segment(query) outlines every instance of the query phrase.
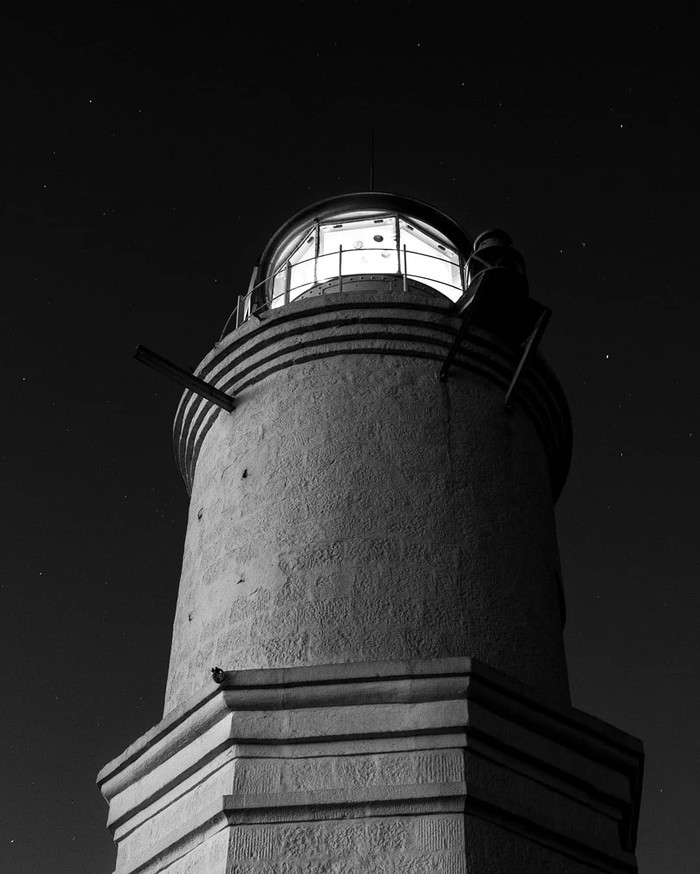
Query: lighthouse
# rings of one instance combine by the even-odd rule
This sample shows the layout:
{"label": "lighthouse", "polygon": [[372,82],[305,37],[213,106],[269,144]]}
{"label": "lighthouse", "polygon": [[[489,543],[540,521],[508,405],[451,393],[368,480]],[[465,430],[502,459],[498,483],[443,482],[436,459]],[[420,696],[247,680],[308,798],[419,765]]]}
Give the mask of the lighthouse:
{"label": "lighthouse", "polygon": [[571,422],[564,392],[536,347],[550,312],[530,296],[523,260],[504,231],[489,231],[472,240],[455,221],[430,205],[406,197],[372,192],[335,197],[306,208],[282,225],[266,246],[222,334],[186,384],[174,421],[174,456],[191,500],[162,720],[101,771],[98,781],[109,806],[109,825],[117,845],[116,873],[305,874],[466,874],[470,872],[633,872],[643,757],[640,741],[571,706],[563,638],[565,607],[553,513],[571,458]]}

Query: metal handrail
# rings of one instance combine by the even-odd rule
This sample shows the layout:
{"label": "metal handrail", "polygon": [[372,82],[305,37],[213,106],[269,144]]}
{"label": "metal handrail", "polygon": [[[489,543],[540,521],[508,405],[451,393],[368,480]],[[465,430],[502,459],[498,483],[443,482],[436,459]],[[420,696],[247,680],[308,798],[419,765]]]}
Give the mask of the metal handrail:
{"label": "metal handrail", "polygon": [[[276,278],[290,267],[288,259],[275,271],[250,287],[245,295],[240,295],[236,305],[225,324],[220,340],[228,333],[230,325],[235,316],[236,327],[257,313],[273,306],[275,301],[287,297],[303,287],[323,284],[338,278],[342,288],[343,276],[362,275],[362,273],[342,274],[343,256],[348,257],[354,252],[395,252],[397,256],[398,270],[385,274],[404,277],[404,292],[407,279],[437,283],[464,293],[466,289],[466,262],[459,267],[460,271],[461,284],[457,285],[420,274],[409,273],[407,263],[409,255],[436,260],[454,267],[454,262],[436,255],[409,250],[404,246],[402,250],[384,247],[371,247],[354,250],[344,250],[341,245],[338,250],[302,260],[291,266],[291,271],[302,265],[319,261],[324,258],[338,257],[339,274],[331,276],[319,282],[306,282],[287,288],[283,292],[267,300],[253,311],[245,312],[256,290],[268,283],[273,283]],[[243,306],[244,315],[239,319],[239,309]],[[403,270],[400,268],[403,259]]]}

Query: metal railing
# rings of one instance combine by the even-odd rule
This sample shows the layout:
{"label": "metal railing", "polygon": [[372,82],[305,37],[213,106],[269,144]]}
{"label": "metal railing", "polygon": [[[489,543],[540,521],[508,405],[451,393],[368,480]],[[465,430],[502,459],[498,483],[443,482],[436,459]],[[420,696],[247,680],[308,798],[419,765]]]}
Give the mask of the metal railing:
{"label": "metal railing", "polygon": [[[410,250],[404,245],[401,251],[396,248],[374,247],[346,250],[341,245],[337,251],[312,257],[292,264],[288,260],[273,273],[259,281],[253,282],[245,295],[239,295],[234,309],[227,320],[221,335],[220,340],[251,317],[262,311],[282,306],[298,298],[306,291],[334,280],[338,280],[338,291],[342,293],[344,280],[354,276],[383,274],[387,276],[401,277],[403,281],[403,290],[407,292],[407,281],[411,279],[422,282],[451,299],[447,289],[452,289],[460,298],[466,290],[467,262],[463,263],[461,257],[459,263],[432,254]],[[429,275],[409,271],[409,257],[413,259],[429,259],[443,263],[459,273],[459,285]],[[389,271],[365,265],[360,269],[353,269],[351,273],[343,272],[353,255],[359,256],[368,252],[390,253],[397,258],[398,269]],[[273,289],[277,279],[282,273],[287,275],[284,290],[267,299],[253,310],[252,303],[255,292],[263,286],[268,285]],[[314,262],[314,278],[295,285],[291,285],[292,277],[296,269]],[[318,262],[333,258],[337,260],[337,274],[331,271],[330,275],[319,277]],[[444,291],[437,286],[445,286]],[[253,280],[257,278],[254,273]]]}

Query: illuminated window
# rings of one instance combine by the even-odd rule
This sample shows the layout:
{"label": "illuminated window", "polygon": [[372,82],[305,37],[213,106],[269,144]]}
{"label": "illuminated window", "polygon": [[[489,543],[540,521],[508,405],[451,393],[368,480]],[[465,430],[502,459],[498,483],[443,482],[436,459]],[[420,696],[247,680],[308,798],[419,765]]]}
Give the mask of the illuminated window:
{"label": "illuminated window", "polygon": [[290,267],[289,286],[289,301],[293,300],[316,283],[316,234],[311,234],[306,238],[289,259]]}
{"label": "illuminated window", "polygon": [[433,287],[454,301],[462,295],[460,260],[457,252],[440,243],[427,232],[419,229],[414,223],[399,219],[402,259],[405,246],[405,270],[408,276]]}
{"label": "illuminated window", "polygon": [[396,220],[396,216],[388,216],[324,224],[320,226],[320,240],[318,270],[318,280],[322,282],[340,275],[398,273],[398,262]]}
{"label": "illuminated window", "polygon": [[341,276],[374,275],[404,275],[430,287],[453,300],[459,298],[463,292],[463,272],[459,254],[440,233],[407,217],[386,213],[355,212],[309,226],[278,253],[273,264],[271,306],[277,307],[297,299],[312,288]]}

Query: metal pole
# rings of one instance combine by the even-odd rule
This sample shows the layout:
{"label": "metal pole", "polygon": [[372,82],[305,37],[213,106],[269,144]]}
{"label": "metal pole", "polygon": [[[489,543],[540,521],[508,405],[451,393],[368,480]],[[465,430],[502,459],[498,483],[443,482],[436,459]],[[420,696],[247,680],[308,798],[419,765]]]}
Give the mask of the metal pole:
{"label": "metal pole", "polygon": [[403,281],[403,290],[405,294],[407,291],[407,248],[405,243],[403,249],[404,258]]}
{"label": "metal pole", "polygon": [[446,381],[453,362],[468,331],[475,313],[482,300],[483,291],[480,290],[483,279],[482,273],[472,282],[473,294],[466,302],[459,300],[455,303],[452,311],[455,315],[460,316],[462,320],[455,337],[439,373],[439,379],[442,383]]}
{"label": "metal pole", "polygon": [[203,397],[220,407],[230,412],[234,409],[234,402],[232,397],[224,392],[143,346],[138,345],[133,356],[139,361],[160,372],[173,381]]}
{"label": "metal pole", "polygon": [[527,341],[522,355],[505,396],[504,403],[506,410],[512,410],[512,397],[520,381],[524,369],[529,359],[536,350],[540,340],[546,328],[551,315],[551,310],[543,305],[542,309],[533,329]]}
{"label": "metal pole", "polygon": [[289,299],[291,282],[291,264],[288,260],[286,267],[285,278],[285,283],[284,302],[285,304],[289,303]]}
{"label": "metal pole", "polygon": [[342,292],[343,281],[342,274],[342,256],[343,248],[341,243],[339,249],[339,291]]}

